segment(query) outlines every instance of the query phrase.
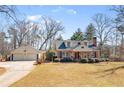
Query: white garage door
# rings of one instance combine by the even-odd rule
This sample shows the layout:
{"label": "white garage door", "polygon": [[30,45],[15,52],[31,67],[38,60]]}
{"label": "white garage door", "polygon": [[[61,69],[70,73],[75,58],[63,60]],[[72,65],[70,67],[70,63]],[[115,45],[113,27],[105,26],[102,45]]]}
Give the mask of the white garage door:
{"label": "white garage door", "polygon": [[13,55],[13,60],[16,61],[31,61],[36,60],[37,56],[38,55],[33,54],[23,55],[17,54],[19,55],[15,54],[17,55]]}

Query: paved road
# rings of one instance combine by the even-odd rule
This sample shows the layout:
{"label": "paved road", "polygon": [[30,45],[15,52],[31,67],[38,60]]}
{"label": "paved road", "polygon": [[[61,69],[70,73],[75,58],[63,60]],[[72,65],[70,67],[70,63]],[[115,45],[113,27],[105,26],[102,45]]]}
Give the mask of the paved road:
{"label": "paved road", "polygon": [[0,67],[5,67],[7,70],[7,72],[0,76],[0,87],[7,87],[11,85],[13,83],[25,76],[30,72],[32,71],[32,68],[33,70],[35,66],[33,65],[34,61],[23,61],[15,62],[17,61],[14,62],[10,61],[8,62],[0,62]]}

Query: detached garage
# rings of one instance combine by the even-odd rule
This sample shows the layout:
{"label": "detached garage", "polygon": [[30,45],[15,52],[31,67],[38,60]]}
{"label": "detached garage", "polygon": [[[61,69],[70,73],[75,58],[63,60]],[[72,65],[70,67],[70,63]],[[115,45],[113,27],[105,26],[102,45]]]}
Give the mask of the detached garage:
{"label": "detached garage", "polygon": [[27,45],[24,45],[16,49],[11,52],[11,56],[10,60],[17,61],[34,61],[38,59],[38,50],[37,50],[31,46]]}

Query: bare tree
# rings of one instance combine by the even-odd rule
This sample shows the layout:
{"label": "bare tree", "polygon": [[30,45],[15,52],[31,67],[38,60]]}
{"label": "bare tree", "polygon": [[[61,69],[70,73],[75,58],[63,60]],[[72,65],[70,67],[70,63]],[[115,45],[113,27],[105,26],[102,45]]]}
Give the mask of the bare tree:
{"label": "bare tree", "polygon": [[112,29],[111,25],[111,21],[106,15],[102,14],[98,13],[100,14],[96,14],[93,18],[95,29],[95,33],[99,41],[99,44],[98,44],[100,51],[100,57],[102,54],[102,48],[104,44],[108,41],[109,37],[109,36],[111,33]]}
{"label": "bare tree", "polygon": [[0,47],[1,45],[0,50],[0,51],[3,56],[4,50],[4,45],[5,41],[4,43],[5,39],[5,33],[4,32],[0,32]]}
{"label": "bare tree", "polygon": [[120,55],[121,60],[123,56],[122,56],[124,53],[124,37],[123,39],[124,31],[124,6],[120,6],[122,5],[118,6],[113,6],[112,10],[116,12],[117,13],[116,16],[115,20],[117,24],[118,24],[116,28],[120,33],[122,38],[121,41]]}
{"label": "bare tree", "polygon": [[16,22],[17,22],[16,13],[16,7],[15,6],[5,5],[0,5],[0,13],[3,14],[7,15],[7,16]]}
{"label": "bare tree", "polygon": [[39,23],[34,23],[29,21],[21,20],[23,21],[18,21],[18,23],[11,26],[10,26],[8,31],[12,38],[12,41],[14,41],[10,43],[13,43],[14,49],[18,47],[23,44],[28,44],[38,49],[44,49],[42,48],[46,49],[51,47],[52,43],[52,42],[55,38],[58,33],[64,29],[64,27],[60,24],[62,23],[59,23],[52,19],[47,17],[43,17],[41,21],[43,22]]}
{"label": "bare tree", "polygon": [[118,31],[120,31],[122,37],[121,42],[121,48],[120,51],[121,49],[120,54],[120,58],[122,59],[123,58],[124,50],[124,36],[123,38],[124,32],[124,23],[123,25],[121,25],[118,27]]}
{"label": "bare tree", "polygon": [[124,21],[124,6],[120,5],[121,6],[113,6],[113,8],[111,10],[115,11],[117,13],[116,16],[115,20],[119,25],[119,23],[123,23]]}
{"label": "bare tree", "polygon": [[121,37],[119,32],[118,32],[116,28],[117,27],[113,28],[112,32],[111,30],[111,35],[109,37],[109,43],[111,46],[110,52],[111,51],[110,57],[116,59],[120,56],[119,55],[118,47],[120,44],[120,37]]}
{"label": "bare tree", "polygon": [[34,23],[31,24],[32,26],[28,34],[26,35],[27,39],[27,43],[34,47],[38,49],[39,48],[38,45],[39,47],[39,43],[40,37],[38,36],[38,32],[40,27],[39,28],[38,24]]}
{"label": "bare tree", "polygon": [[30,42],[30,40],[29,42],[30,37],[28,37],[28,34],[32,31],[33,27],[33,26],[30,21],[21,20],[23,21],[18,21],[18,23],[13,25],[13,26],[10,27],[8,31],[10,31],[8,32],[12,35],[13,39],[14,47],[15,49],[18,44],[18,48],[21,44],[26,44]]}
{"label": "bare tree", "polygon": [[11,39],[12,49],[16,49],[17,45],[17,39],[16,41],[17,37],[17,30],[12,27],[9,27],[8,32],[10,38],[11,36]]}
{"label": "bare tree", "polygon": [[41,31],[40,29],[39,34],[41,38],[41,42],[42,42],[39,49],[41,50],[45,44],[47,47],[48,45],[49,40],[51,42],[52,37],[54,40],[55,34],[56,36],[58,32],[63,30],[64,28],[61,24],[61,23],[54,20],[48,17],[43,17],[42,20],[41,27]]}
{"label": "bare tree", "polygon": [[0,5],[0,12],[2,19],[5,19],[3,21],[8,21],[4,24],[5,23],[1,22],[2,26],[3,24],[5,29],[3,32],[0,32],[1,33],[5,33],[5,36],[1,39],[3,40],[0,40],[1,45],[2,43],[2,47],[1,46],[0,48],[2,48],[2,51],[0,51],[0,54],[1,52],[2,56],[6,56],[10,53],[11,49],[10,49],[12,45],[11,42],[8,42],[9,38],[8,33],[5,31],[8,29],[9,23],[14,23],[12,22],[17,23],[16,12],[16,6],[6,5]]}

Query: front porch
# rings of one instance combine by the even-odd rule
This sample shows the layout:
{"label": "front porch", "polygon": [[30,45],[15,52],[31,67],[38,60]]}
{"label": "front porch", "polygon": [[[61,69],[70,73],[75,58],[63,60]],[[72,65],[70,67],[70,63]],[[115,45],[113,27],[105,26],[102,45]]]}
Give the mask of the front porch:
{"label": "front porch", "polygon": [[99,58],[100,57],[99,52],[100,51],[57,51],[56,55],[58,56],[56,57],[61,59],[67,57],[78,60],[85,58]]}

